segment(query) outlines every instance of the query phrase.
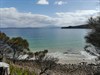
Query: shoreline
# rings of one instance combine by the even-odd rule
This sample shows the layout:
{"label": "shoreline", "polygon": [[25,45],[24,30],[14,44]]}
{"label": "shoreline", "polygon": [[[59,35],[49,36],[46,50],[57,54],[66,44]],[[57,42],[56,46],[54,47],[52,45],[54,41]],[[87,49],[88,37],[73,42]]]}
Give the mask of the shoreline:
{"label": "shoreline", "polygon": [[[95,59],[98,57],[94,56],[91,55],[85,51],[80,51],[79,53],[69,52],[64,52],[66,53],[62,52],[49,52],[45,55],[48,56],[55,58],[58,58],[59,59],[58,63],[63,64],[78,64],[82,62],[92,63],[95,64]],[[28,57],[27,53],[26,55],[20,56],[20,60],[22,60]],[[35,60],[35,56],[34,56],[29,59],[30,60]],[[33,51],[33,53],[34,53],[34,52]]]}
{"label": "shoreline", "polygon": [[[85,51],[81,52],[76,54],[74,53],[67,54],[69,53],[58,52],[52,53],[54,52],[50,53],[50,52],[45,55],[47,56],[51,56],[55,58],[59,58],[59,61],[55,63],[55,67],[52,67],[49,71],[49,69],[45,72],[51,75],[67,75],[65,74],[72,75],[85,75],[89,74],[92,75],[93,73],[100,72],[100,70],[98,70],[98,68],[100,65],[100,64],[95,63],[95,61],[91,59],[96,59],[92,57],[90,60],[91,54],[89,57],[89,53],[88,55],[87,53],[85,57],[84,53],[85,55]],[[45,64],[45,61],[40,63],[43,65],[40,65],[36,62],[35,58],[34,60],[28,60],[30,59],[26,60],[22,60],[22,59],[20,60],[16,60],[16,62],[14,64],[21,67],[22,68],[26,68],[26,67],[32,71],[37,75],[39,75],[41,71],[41,67],[44,66],[44,67],[48,65],[46,64],[45,66],[44,62]],[[91,70],[91,72],[87,72],[88,69],[88,71]],[[12,59],[9,61],[13,61]],[[89,58],[86,57],[88,56]],[[34,56],[32,57],[34,58]],[[52,65],[54,65],[53,63]],[[45,75],[44,73],[43,75]]]}

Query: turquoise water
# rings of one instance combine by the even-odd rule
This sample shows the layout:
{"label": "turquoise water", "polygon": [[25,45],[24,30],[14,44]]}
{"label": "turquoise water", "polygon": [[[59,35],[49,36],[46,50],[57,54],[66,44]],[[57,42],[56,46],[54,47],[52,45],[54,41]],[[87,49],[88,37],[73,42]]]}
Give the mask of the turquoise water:
{"label": "turquoise water", "polygon": [[27,39],[30,45],[30,49],[33,51],[48,49],[50,52],[57,51],[65,52],[67,50],[82,50],[85,45],[85,41],[84,37],[86,34],[87,30],[83,29],[59,29],[61,28],[50,29],[46,28],[48,29],[44,28],[24,28],[26,29],[22,28],[17,29],[19,28],[12,29],[14,28],[6,28],[4,29],[0,29],[0,31],[5,32],[8,36],[13,37],[17,37],[19,36],[24,38]]}

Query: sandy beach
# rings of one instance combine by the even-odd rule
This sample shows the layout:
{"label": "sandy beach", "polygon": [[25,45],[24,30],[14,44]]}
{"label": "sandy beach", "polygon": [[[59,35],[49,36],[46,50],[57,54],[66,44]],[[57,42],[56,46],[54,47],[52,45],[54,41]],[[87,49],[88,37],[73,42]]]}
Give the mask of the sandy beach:
{"label": "sandy beach", "polygon": [[98,57],[94,56],[93,56],[88,53],[84,51],[80,51],[80,53],[76,53],[66,54],[60,52],[50,53],[46,54],[49,56],[53,56],[54,58],[58,58],[59,59],[58,63],[65,64],[78,64],[82,62],[93,63],[95,64],[95,59]]}

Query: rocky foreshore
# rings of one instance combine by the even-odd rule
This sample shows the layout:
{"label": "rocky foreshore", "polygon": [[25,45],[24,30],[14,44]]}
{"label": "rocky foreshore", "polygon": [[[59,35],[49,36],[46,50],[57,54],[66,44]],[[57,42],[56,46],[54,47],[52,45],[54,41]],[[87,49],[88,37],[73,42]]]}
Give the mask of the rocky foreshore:
{"label": "rocky foreshore", "polygon": [[[81,62],[83,63],[75,64],[55,64],[55,67],[52,68],[47,70],[44,74],[40,74],[43,75],[100,75],[100,64],[95,64],[97,65],[90,63],[92,64],[88,64],[85,62]],[[16,61],[15,65],[17,65],[21,67],[22,68],[27,68],[31,70],[29,71],[33,71],[37,74],[35,75],[39,75],[40,70],[40,66],[39,68],[35,61],[31,60],[30,61],[28,60],[29,61],[25,60],[22,61],[21,59],[20,61]],[[10,62],[12,62],[11,59]]]}

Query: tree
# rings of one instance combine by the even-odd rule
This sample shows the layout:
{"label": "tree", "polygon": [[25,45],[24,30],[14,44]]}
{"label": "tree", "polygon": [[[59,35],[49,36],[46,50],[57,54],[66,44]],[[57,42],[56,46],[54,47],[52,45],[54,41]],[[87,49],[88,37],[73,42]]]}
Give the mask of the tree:
{"label": "tree", "polygon": [[25,53],[28,54],[28,57],[25,59],[28,60],[33,57],[34,57],[34,53],[29,51],[30,52]]}
{"label": "tree", "polygon": [[[40,60],[36,60],[36,62],[40,70],[40,71],[39,75],[46,74],[48,70],[52,70],[56,65],[56,62],[58,62],[58,59],[50,56],[46,56]],[[47,73],[47,75],[48,75],[48,74]]]}
{"label": "tree", "polygon": [[8,42],[7,41],[9,40],[9,38],[5,33],[1,32],[0,33],[0,44],[4,44]]}
{"label": "tree", "polygon": [[27,42],[28,41],[20,37],[16,37],[14,38],[13,38],[8,41],[9,46],[13,49],[13,59],[14,61],[13,61],[15,64],[15,61],[18,57],[21,53],[24,53],[24,51],[29,51],[29,43]]}
{"label": "tree", "polygon": [[48,52],[48,50],[44,50],[44,51],[35,52],[34,55],[35,53],[35,59],[41,61],[45,56]]}
{"label": "tree", "polygon": [[87,50],[88,52],[93,54],[93,52],[91,52],[91,49],[90,52],[89,52],[89,50],[87,50],[88,47],[93,46],[95,48],[95,50],[100,57],[100,16],[97,16],[96,18],[91,17],[88,21],[88,25],[91,27],[92,30],[91,31],[90,33],[88,33],[88,35],[85,38],[87,43],[91,44],[89,46],[85,46],[85,50]]}
{"label": "tree", "polygon": [[2,32],[0,32],[0,53],[2,57],[6,54],[11,52],[12,51],[14,62],[16,58],[17,60],[17,58],[20,54],[26,52],[24,51],[29,51],[29,43],[27,42],[28,41],[20,37],[10,38],[4,33]]}
{"label": "tree", "polygon": [[38,66],[40,70],[40,71],[39,75],[46,74],[47,71],[50,70],[56,66],[56,62],[58,62],[58,59],[50,56],[45,55],[48,53],[48,50],[43,50],[45,51],[36,52],[35,55],[35,59],[36,63]]}
{"label": "tree", "polygon": [[45,74],[48,70],[52,70],[56,65],[56,62],[58,62],[58,59],[50,56],[46,56],[42,61],[40,64],[40,70],[41,70],[39,74],[40,75]]}
{"label": "tree", "polygon": [[1,32],[0,33],[0,51],[1,61],[3,59],[4,55],[5,55],[11,51],[10,48],[7,43],[9,40],[10,39],[5,33]]}

